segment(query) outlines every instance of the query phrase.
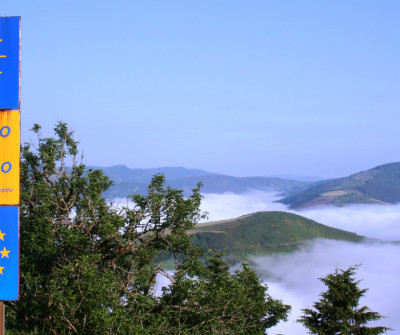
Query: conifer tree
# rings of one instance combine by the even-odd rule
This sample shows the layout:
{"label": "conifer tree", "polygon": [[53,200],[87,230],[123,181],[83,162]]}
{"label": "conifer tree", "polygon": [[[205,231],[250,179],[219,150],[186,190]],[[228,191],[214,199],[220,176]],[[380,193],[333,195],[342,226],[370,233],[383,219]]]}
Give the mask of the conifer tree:
{"label": "conifer tree", "polygon": [[326,292],[321,293],[321,299],[313,304],[314,309],[303,309],[303,315],[298,321],[308,328],[310,334],[325,335],[345,334],[350,335],[372,335],[385,333],[389,328],[380,326],[370,327],[366,324],[370,321],[380,320],[383,316],[377,312],[373,312],[367,306],[359,307],[359,299],[364,296],[368,289],[359,289],[359,282],[354,277],[356,272],[357,266],[350,267],[346,270],[342,270],[336,269],[335,273],[327,275],[326,277],[320,279],[328,288]]}

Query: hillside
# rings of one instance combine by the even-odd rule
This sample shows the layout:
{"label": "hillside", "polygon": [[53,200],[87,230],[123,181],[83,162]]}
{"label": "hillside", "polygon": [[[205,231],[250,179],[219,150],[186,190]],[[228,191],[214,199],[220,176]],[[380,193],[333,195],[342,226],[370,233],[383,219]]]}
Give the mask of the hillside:
{"label": "hillside", "polygon": [[193,242],[205,249],[205,250],[225,252],[231,254],[241,255],[272,251],[280,251],[290,250],[295,248],[306,241],[317,238],[323,238],[356,242],[361,241],[363,237],[353,233],[329,227],[306,218],[292,213],[275,211],[269,212],[259,212],[239,217],[234,219],[201,224],[197,225],[195,229],[189,232],[193,237]]}
{"label": "hillside", "polygon": [[354,174],[348,177],[329,180],[316,183],[313,187],[307,189],[293,194],[278,201],[290,206],[290,208],[296,209],[322,205],[330,205],[341,206],[349,204],[392,204],[400,202],[400,163],[391,163],[375,167],[372,169]]}
{"label": "hillside", "polygon": [[180,167],[168,167],[148,169],[131,169],[123,165],[109,167],[89,167],[102,170],[114,183],[104,195],[106,198],[110,199],[119,197],[123,198],[130,194],[137,193],[144,194],[153,175],[160,173],[164,174],[166,178],[166,184],[174,188],[181,189],[188,194],[199,182],[203,182],[202,193],[223,193],[227,192],[236,193],[244,193],[250,190],[258,190],[279,192],[286,195],[306,189],[310,185],[314,185],[313,183],[291,180],[275,177],[236,177],[211,173],[206,171],[195,169],[188,169]]}

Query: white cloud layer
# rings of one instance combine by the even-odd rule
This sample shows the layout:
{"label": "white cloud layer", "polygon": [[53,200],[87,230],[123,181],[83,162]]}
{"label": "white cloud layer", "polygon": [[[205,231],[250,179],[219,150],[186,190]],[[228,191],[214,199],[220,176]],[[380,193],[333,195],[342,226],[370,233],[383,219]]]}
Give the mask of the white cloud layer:
{"label": "white cloud layer", "polygon": [[368,237],[389,240],[400,240],[400,205],[353,205],[344,207],[336,207],[316,208],[297,212],[297,214],[304,216],[326,225],[354,232]]}
{"label": "white cloud layer", "polygon": [[[306,334],[306,329],[295,321],[301,314],[301,309],[311,307],[325,287],[318,279],[334,272],[336,268],[345,269],[352,265],[363,264],[357,273],[357,279],[361,279],[360,288],[370,288],[365,297],[360,300],[360,304],[365,305],[387,317],[378,323],[396,329],[392,334],[400,331],[400,313],[398,307],[400,300],[400,290],[398,290],[398,283],[400,276],[400,244],[382,243],[367,243],[357,244],[345,242],[326,240],[316,240],[301,250],[292,253],[258,258],[254,260],[258,271],[269,287],[269,293],[275,298],[281,299],[285,303],[291,305],[293,309],[288,322],[280,324],[267,333],[272,334],[284,334],[301,335]],[[328,207],[299,211],[291,211],[326,225],[354,232],[368,237],[391,241],[400,240],[400,205],[354,205],[340,208],[334,207]],[[210,221],[232,218],[258,211],[280,210],[289,211],[285,205],[273,202],[277,197],[272,193],[254,191],[243,195],[231,194],[205,194],[201,209],[208,211]]]}
{"label": "white cloud layer", "polygon": [[288,210],[286,206],[282,204],[272,202],[279,199],[275,193],[256,191],[252,191],[245,194],[235,194],[231,193],[219,194],[205,194],[201,205],[201,209],[209,213],[207,221],[213,221],[229,219],[241,216],[247,214],[259,211],[283,211]]}
{"label": "white cloud layer", "polygon": [[275,256],[259,257],[254,260],[258,271],[268,285],[271,296],[283,300],[283,302],[292,306],[292,311],[288,322],[280,324],[268,332],[272,334],[291,334],[296,335],[305,334],[306,330],[302,325],[295,322],[301,314],[301,309],[312,307],[312,303],[319,300],[319,294],[327,288],[317,279],[334,272],[336,268],[346,269],[350,266],[361,264],[356,276],[361,281],[360,288],[370,288],[364,298],[360,299],[360,304],[365,305],[387,317],[376,323],[376,325],[384,325],[400,330],[400,313],[398,307],[400,299],[400,292],[398,288],[398,278],[400,278],[400,245],[376,243],[360,244],[327,240],[317,240],[303,249],[292,253]]}

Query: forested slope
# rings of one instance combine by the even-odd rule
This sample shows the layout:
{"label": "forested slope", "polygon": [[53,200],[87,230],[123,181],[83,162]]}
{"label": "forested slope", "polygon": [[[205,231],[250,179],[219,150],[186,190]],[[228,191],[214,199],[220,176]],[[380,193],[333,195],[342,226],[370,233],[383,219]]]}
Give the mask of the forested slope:
{"label": "forested slope", "polygon": [[341,206],[349,204],[386,204],[392,204],[400,202],[400,163],[391,163],[375,167],[372,169],[354,174],[348,177],[329,180],[319,183],[315,186],[280,200],[281,203],[287,204],[292,208],[302,208],[323,205],[332,205]]}

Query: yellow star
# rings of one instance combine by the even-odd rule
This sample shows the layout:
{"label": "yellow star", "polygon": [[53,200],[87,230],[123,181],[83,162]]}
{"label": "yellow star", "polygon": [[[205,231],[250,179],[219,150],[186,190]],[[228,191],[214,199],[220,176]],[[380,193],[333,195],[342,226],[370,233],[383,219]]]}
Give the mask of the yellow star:
{"label": "yellow star", "polygon": [[0,274],[3,274],[3,271],[4,267],[1,267],[0,265]]}
{"label": "yellow star", "polygon": [[0,229],[0,239],[4,241],[4,237],[6,234],[7,233],[2,233]]}
{"label": "yellow star", "polygon": [[1,255],[2,254],[1,258],[5,257],[9,258],[8,254],[10,253],[10,250],[8,250],[4,247],[3,251],[0,251]]}

